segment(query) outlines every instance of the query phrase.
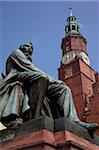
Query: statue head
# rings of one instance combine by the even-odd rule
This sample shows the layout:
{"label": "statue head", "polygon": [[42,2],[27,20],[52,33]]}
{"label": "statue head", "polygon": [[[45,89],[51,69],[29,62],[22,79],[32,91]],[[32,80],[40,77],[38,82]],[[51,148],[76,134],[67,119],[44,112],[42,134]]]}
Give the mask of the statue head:
{"label": "statue head", "polygon": [[26,55],[27,59],[30,59],[28,60],[32,61],[31,56],[33,52],[33,46],[31,42],[25,42],[27,43],[22,43],[24,44],[20,45],[19,49]]}
{"label": "statue head", "polygon": [[33,46],[31,42],[25,42],[27,43],[22,43],[24,44],[20,45],[19,49],[24,53],[29,53],[31,56],[33,52]]}

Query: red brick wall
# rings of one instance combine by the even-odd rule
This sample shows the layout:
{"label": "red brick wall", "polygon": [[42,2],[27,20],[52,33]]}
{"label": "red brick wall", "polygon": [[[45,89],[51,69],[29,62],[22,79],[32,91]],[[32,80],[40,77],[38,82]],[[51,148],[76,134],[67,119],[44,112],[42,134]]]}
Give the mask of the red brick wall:
{"label": "red brick wall", "polygon": [[[86,113],[86,121],[91,123],[94,122],[98,123],[99,125],[99,74],[97,73],[96,75],[95,73],[96,83],[93,84],[93,95],[94,96],[90,97],[89,101],[90,99],[90,113],[87,115]],[[99,130],[98,131],[97,129],[96,134],[99,135]]]}
{"label": "red brick wall", "polygon": [[[73,62],[71,63],[73,64],[66,65],[60,68],[59,69],[59,79],[63,80],[71,89],[75,105],[75,106],[77,110],[78,115],[81,120],[83,120],[83,117],[85,104],[83,99],[84,99],[83,89],[82,87],[82,83],[79,65],[79,61],[78,60]],[[69,73],[69,70],[72,70],[72,73]],[[69,74],[71,75],[67,77],[67,74]]]}
{"label": "red brick wall", "polygon": [[82,37],[76,36],[78,37],[74,36],[72,37],[71,38],[71,47],[69,48],[74,49],[78,49],[82,51],[82,50],[86,51],[86,44],[83,39]]}
{"label": "red brick wall", "polygon": [[85,121],[88,122],[95,122],[99,123],[99,74],[95,74],[94,70],[83,62],[82,60],[76,60],[67,65],[61,66],[59,69],[59,79],[62,80],[71,88],[75,105],[77,110],[78,115],[80,119]]}
{"label": "red brick wall", "polygon": [[62,47],[62,54],[63,54],[72,49],[72,50],[76,50],[76,53],[78,50],[78,52],[82,51],[82,50],[86,52],[86,39],[85,39],[80,35],[74,35],[72,36],[64,37],[62,40],[61,49]]}
{"label": "red brick wall", "polygon": [[[66,65],[61,65],[61,66],[58,70],[58,77],[61,81],[62,80],[71,88],[75,105],[77,110],[78,115],[80,119],[85,121],[88,122],[95,122],[99,123],[99,73],[95,74],[95,71],[89,66],[80,59],[77,59]],[[87,42],[82,35],[73,34],[72,36],[72,34],[68,36],[63,38],[62,41],[61,47],[63,56],[67,51],[72,50],[77,54],[79,54],[82,50],[86,52],[87,52],[86,47]],[[98,134],[99,136],[99,131]]]}
{"label": "red brick wall", "polygon": [[96,81],[95,76],[95,74],[93,69],[81,60],[79,60],[80,72],[82,72],[85,76],[91,80],[93,81],[91,82],[96,82],[95,79]]}

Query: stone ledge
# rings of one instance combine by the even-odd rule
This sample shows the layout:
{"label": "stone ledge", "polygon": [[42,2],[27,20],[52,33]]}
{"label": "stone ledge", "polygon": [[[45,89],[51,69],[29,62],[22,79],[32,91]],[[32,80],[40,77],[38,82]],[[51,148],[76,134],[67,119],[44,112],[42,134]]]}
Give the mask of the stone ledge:
{"label": "stone ledge", "polygon": [[46,116],[44,117],[40,117],[36,119],[33,119],[24,123],[17,129],[12,130],[10,129],[5,129],[0,131],[0,142],[7,141],[5,140],[10,140],[17,136],[22,136],[22,135],[30,133],[36,131],[44,129],[48,129],[46,130],[54,132],[54,120]]}
{"label": "stone ledge", "polygon": [[70,120],[65,118],[61,118],[54,120],[46,116],[45,117],[41,117],[36,119],[34,119],[22,124],[19,128],[15,130],[11,130],[7,129],[1,131],[0,134],[0,140],[1,142],[8,141],[9,141],[15,138],[20,136],[21,137],[25,135],[30,134],[36,131],[42,130],[46,130],[52,132],[52,133],[56,133],[60,131],[68,131],[73,134],[78,136],[79,137],[97,145],[99,145],[99,136],[97,136],[93,134],[87,133],[89,132],[75,123],[71,121]]}
{"label": "stone ledge", "polygon": [[77,125],[77,124],[73,122],[68,119],[64,118],[58,118],[60,119],[56,119],[55,122],[55,127],[54,125],[55,129],[55,133],[56,132],[64,130],[69,131],[72,133],[73,133],[78,136],[91,142],[97,145],[99,145],[99,136],[98,136],[94,134],[89,132],[85,129],[79,125]]}
{"label": "stone ledge", "polygon": [[97,145],[90,142],[82,138],[81,138],[78,136],[68,131],[59,131],[55,133],[55,142],[57,146],[60,150],[64,149],[65,150],[65,148],[69,148],[67,149],[69,150],[70,147],[70,150],[71,150],[71,147],[75,149],[76,150],[99,150],[99,147]]}
{"label": "stone ledge", "polygon": [[21,136],[16,136],[14,139],[6,141],[1,143],[0,150],[58,150],[64,150],[68,149],[69,150],[73,149],[78,150],[98,150],[99,148],[99,147],[92,143],[86,140],[79,137],[68,131],[61,131],[54,133],[51,131],[46,130],[44,129],[45,130],[34,131],[30,133],[25,134]]}
{"label": "stone ledge", "polygon": [[50,145],[51,147],[55,147],[54,137],[54,133],[50,131],[43,129],[45,130],[41,129],[43,130],[33,131],[30,133],[29,133],[22,135],[14,137],[12,140],[8,140],[4,142],[1,143],[1,145],[0,150],[9,150],[7,149],[13,150],[17,150],[23,148],[21,149],[25,149],[29,147],[35,147],[43,144],[44,145]]}

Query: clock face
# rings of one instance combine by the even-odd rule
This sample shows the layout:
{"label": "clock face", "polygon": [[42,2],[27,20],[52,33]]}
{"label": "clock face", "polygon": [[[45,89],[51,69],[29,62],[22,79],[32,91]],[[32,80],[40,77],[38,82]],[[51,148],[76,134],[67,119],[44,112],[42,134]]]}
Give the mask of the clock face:
{"label": "clock face", "polygon": [[81,59],[88,65],[90,65],[90,61],[88,56],[87,55],[87,54],[82,51],[79,56],[80,56]]}
{"label": "clock face", "polygon": [[65,54],[64,55],[62,59],[62,63],[64,64],[68,64],[69,63],[73,60],[74,60],[75,56],[75,53],[72,51],[70,51]]}

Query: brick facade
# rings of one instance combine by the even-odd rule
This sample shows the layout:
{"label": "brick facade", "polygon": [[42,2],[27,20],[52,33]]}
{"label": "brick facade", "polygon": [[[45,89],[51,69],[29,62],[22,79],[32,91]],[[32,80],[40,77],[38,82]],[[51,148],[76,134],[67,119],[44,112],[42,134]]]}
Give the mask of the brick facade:
{"label": "brick facade", "polygon": [[[58,77],[61,81],[62,80],[71,88],[75,105],[77,110],[78,115],[80,119],[86,122],[95,122],[99,123],[99,74],[97,73],[79,57],[79,53],[80,54],[82,50],[88,55],[87,53],[86,46],[87,43],[83,36],[80,35],[82,34],[74,35],[70,34],[70,35],[63,38],[62,41],[61,47],[62,49],[62,55],[64,56],[65,53],[68,53],[68,51],[72,51],[75,52],[76,56],[76,57],[74,60],[67,64],[63,64],[61,63],[60,67],[58,70]],[[99,131],[97,131],[98,136],[99,135]]]}

